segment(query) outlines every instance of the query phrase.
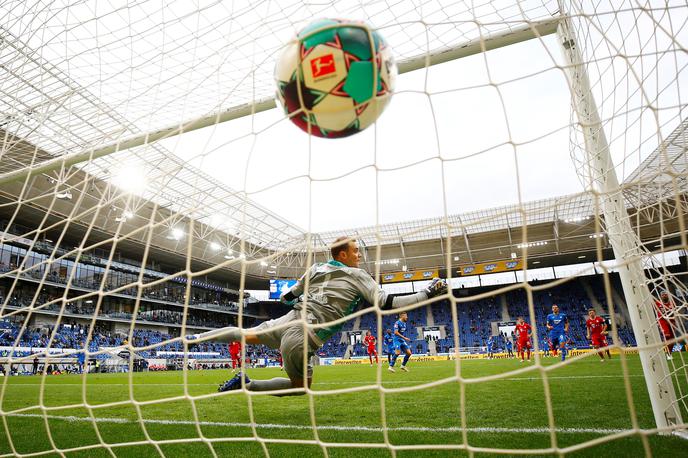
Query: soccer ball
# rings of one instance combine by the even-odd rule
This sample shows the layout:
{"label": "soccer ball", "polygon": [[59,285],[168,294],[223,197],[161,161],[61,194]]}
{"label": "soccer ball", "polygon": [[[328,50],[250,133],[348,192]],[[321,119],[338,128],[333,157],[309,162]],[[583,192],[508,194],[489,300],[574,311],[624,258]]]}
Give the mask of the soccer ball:
{"label": "soccer ball", "polygon": [[306,26],[283,51],[276,65],[275,74],[277,85],[277,97],[291,121],[307,133],[326,138],[346,137],[361,131],[372,124],[382,112],[391,98],[397,71],[391,50],[381,35],[362,22],[330,19],[320,19]]}

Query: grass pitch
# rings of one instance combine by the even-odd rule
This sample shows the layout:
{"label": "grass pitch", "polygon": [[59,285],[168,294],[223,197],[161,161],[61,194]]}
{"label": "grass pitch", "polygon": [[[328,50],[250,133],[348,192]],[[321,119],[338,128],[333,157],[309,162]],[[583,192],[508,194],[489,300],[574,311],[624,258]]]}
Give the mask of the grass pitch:
{"label": "grass pitch", "polygon": [[[589,442],[591,447],[565,454],[575,456],[599,456],[606,454],[621,456],[684,456],[688,442],[672,436],[628,434],[633,425],[620,357],[601,364],[596,354],[547,372],[555,432],[549,429],[546,388],[540,370],[525,371],[526,364],[513,360],[461,360],[459,372],[470,383],[460,384],[450,378],[457,374],[456,362],[409,362],[410,373],[388,373],[384,363],[380,374],[384,391],[376,388],[377,369],[367,365],[316,367],[314,388],[320,395],[279,398],[235,392],[214,395],[218,384],[229,376],[228,371],[195,371],[180,373],[105,374],[46,377],[44,385],[40,376],[2,379],[2,405],[4,427],[0,433],[0,455],[39,454],[46,456],[88,457],[209,456],[274,456],[393,457],[389,444],[395,447],[396,456],[493,456],[495,448],[557,456],[553,451]],[[633,406],[639,427],[650,429],[655,425],[638,357],[626,357]],[[264,379],[285,374],[276,369],[255,369],[248,372],[251,377]],[[423,450],[423,444],[461,446],[465,449]],[[502,378],[475,382],[476,378],[502,374]],[[549,367],[559,360],[545,358],[544,365]],[[313,429],[312,417],[319,428]],[[465,415],[462,429],[462,406]]]}

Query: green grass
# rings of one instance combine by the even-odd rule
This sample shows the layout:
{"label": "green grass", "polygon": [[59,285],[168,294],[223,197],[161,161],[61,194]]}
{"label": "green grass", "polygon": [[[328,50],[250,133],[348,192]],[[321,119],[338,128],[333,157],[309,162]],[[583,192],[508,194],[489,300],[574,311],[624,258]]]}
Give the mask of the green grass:
{"label": "green grass", "polygon": [[[129,374],[93,374],[86,376],[47,376],[42,394],[40,376],[2,379],[2,412],[24,410],[3,418],[7,428],[0,428],[0,455],[41,453],[79,457],[116,456],[128,457],[171,456],[187,457],[232,456],[291,456],[372,457],[393,455],[387,444],[397,447],[397,456],[469,456],[466,446],[478,456],[495,456],[493,449],[532,450],[531,454],[553,456],[552,447],[563,449],[603,438],[607,440],[566,455],[577,456],[644,456],[647,448],[655,456],[682,456],[688,448],[688,442],[675,437],[637,434],[614,438],[613,433],[633,427],[619,357],[602,364],[593,356],[547,372],[556,434],[550,436],[544,382],[539,370],[510,374],[527,366],[515,360],[474,360],[460,362],[460,374],[468,383],[449,382],[415,391],[398,391],[456,376],[455,362],[409,363],[411,373],[388,374],[385,363],[381,374],[384,393],[373,386],[361,391],[278,398],[264,395],[248,396],[240,391],[215,396],[216,386],[229,375],[227,371],[188,372],[186,391],[182,372],[133,374],[131,386]],[[319,391],[366,387],[376,382],[377,369],[367,365],[316,367],[314,390]],[[634,355],[627,360],[637,421],[642,429],[655,427],[639,361]],[[441,444],[463,446],[463,450],[406,449],[402,447]],[[276,369],[250,369],[250,377],[263,378],[284,375]],[[499,380],[472,382],[476,378],[496,374],[507,374]],[[466,433],[460,429],[462,407],[465,414]],[[83,419],[91,415],[99,420],[94,424]],[[82,446],[96,446],[81,451],[69,451]],[[319,427],[315,436],[310,415]],[[387,423],[387,436],[383,433],[382,418]],[[44,419],[40,405],[48,408]],[[290,442],[296,440],[308,441],[303,445]],[[251,427],[251,408],[256,427]],[[546,367],[557,361],[545,359]],[[193,442],[174,442],[192,438]]]}

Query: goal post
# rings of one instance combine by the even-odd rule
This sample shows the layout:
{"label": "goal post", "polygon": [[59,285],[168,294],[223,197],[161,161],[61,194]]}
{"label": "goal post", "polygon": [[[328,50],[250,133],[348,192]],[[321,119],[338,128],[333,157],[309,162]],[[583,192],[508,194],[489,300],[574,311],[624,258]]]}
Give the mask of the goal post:
{"label": "goal post", "polygon": [[600,118],[587,74],[586,66],[578,48],[578,39],[568,18],[564,17],[560,21],[557,33],[562,52],[566,60],[571,97],[580,128],[583,133],[587,164],[579,170],[599,194],[604,220],[604,227],[616,259],[622,263],[618,271],[637,343],[646,383],[657,427],[664,434],[670,433],[676,426],[683,423],[670,370],[663,351],[664,344],[661,339],[655,316],[653,300],[643,268],[641,244],[631,225],[621,187],[615,169],[602,123]]}

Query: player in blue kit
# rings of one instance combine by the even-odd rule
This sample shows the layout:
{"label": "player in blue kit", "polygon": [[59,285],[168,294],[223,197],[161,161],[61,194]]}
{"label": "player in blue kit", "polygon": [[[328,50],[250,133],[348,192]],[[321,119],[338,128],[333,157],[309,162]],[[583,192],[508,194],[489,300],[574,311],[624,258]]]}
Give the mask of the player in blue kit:
{"label": "player in blue kit", "polygon": [[383,337],[383,341],[388,358],[388,364],[391,365],[394,352],[394,336],[391,329],[387,329]]}
{"label": "player in blue kit", "polygon": [[487,341],[486,349],[487,351],[487,357],[488,359],[492,359],[493,357],[494,337],[490,336]]}
{"label": "player in blue kit", "polygon": [[544,353],[544,357],[549,357],[550,355],[550,351],[551,343],[548,336],[544,335],[542,338],[542,344],[541,349],[542,349]]}
{"label": "player in blue kit", "polygon": [[408,372],[406,365],[412,353],[410,347],[410,338],[406,337],[407,325],[408,316],[406,312],[401,312],[399,315],[399,319],[394,325],[394,332],[393,336],[394,344],[394,353],[388,369],[391,372],[395,372],[394,366],[399,355],[404,351],[405,355],[400,368],[403,371]]}
{"label": "player in blue kit", "polygon": [[546,323],[552,347],[555,353],[558,346],[561,351],[561,360],[565,361],[567,351],[566,346],[569,340],[568,336],[569,322],[567,315],[564,313],[559,311],[558,305],[553,304],[552,309],[552,313],[547,315]]}
{"label": "player in blue kit", "polygon": [[513,344],[511,340],[507,338],[505,346],[506,348],[507,353],[507,357],[512,358],[514,357],[513,352]]}

